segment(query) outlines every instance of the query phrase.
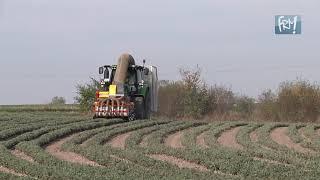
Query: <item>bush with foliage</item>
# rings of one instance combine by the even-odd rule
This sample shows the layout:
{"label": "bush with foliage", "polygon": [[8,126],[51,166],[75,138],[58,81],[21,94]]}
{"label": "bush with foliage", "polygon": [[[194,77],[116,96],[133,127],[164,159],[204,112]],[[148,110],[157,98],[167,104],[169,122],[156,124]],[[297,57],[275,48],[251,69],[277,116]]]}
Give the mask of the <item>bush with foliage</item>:
{"label": "bush with foliage", "polygon": [[100,84],[99,81],[98,81],[93,78],[89,78],[92,80],[88,83],[83,85],[77,85],[76,87],[78,96],[75,97],[75,101],[80,104],[80,108],[85,111],[90,111],[94,102],[96,90],[100,88]]}
{"label": "bush with foliage", "polygon": [[208,100],[208,93],[206,85],[201,78],[201,69],[197,66],[196,69],[192,71],[193,70],[180,69],[180,74],[182,78],[181,82],[183,91],[180,95],[182,100],[180,104],[183,109],[183,111],[178,115],[183,116],[189,116],[193,117],[198,118],[205,114],[207,110],[206,111]]}
{"label": "bush with foliage", "polygon": [[320,114],[320,88],[318,84],[312,84],[308,81],[299,79],[295,81],[289,81],[283,82],[279,85],[279,89],[277,94],[272,93],[271,90],[266,91],[262,93],[259,97],[259,103],[258,107],[259,115],[265,120],[287,121],[300,122],[310,121],[313,122],[317,120]]}
{"label": "bush with foliage", "polygon": [[66,101],[64,97],[60,97],[56,96],[55,97],[54,96],[49,104],[54,105],[63,105],[67,102]]}
{"label": "bush with foliage", "polygon": [[297,80],[290,82],[285,82],[281,83],[279,90],[278,97],[278,101],[280,113],[280,118],[286,121],[290,120],[291,121],[302,121],[300,120],[309,121],[314,121],[318,118],[319,114],[320,106],[320,87],[316,84],[312,84],[308,81],[304,80]]}
{"label": "bush with foliage", "polygon": [[202,80],[201,74],[201,70],[198,66],[195,70],[180,69],[181,80],[177,81],[160,81],[159,96],[159,110],[158,114],[170,117],[185,117],[200,118],[212,114],[226,115],[232,109],[235,102],[235,97],[233,93],[230,89],[223,86],[219,86],[215,85],[210,87]]}
{"label": "bush with foliage", "polygon": [[255,107],[255,99],[251,98],[247,96],[243,95],[244,96],[239,96],[235,98],[235,101],[233,110],[237,112],[241,113],[246,116],[251,116],[253,114]]}
{"label": "bush with foliage", "polygon": [[[235,119],[246,118],[276,121],[292,121],[296,122],[309,121],[313,122],[317,120],[320,114],[320,86],[317,84],[312,84],[308,81],[304,80],[289,81],[281,83],[277,93],[273,93],[270,89],[265,91],[256,100],[247,96],[236,96],[229,87],[215,85],[209,86],[202,80],[201,73],[201,69],[197,66],[195,70],[180,69],[181,80],[175,81],[171,81],[165,80],[159,81],[159,95],[158,93],[159,104],[158,115],[176,118],[181,118],[190,117],[198,119],[206,116],[210,118],[210,116],[220,119]],[[76,86],[78,97],[75,97],[76,102],[80,104],[81,109],[86,111],[90,110],[94,101],[96,90],[100,88],[99,82],[92,78],[90,82],[86,84]],[[65,100],[60,97],[54,97],[51,104],[65,103]]]}

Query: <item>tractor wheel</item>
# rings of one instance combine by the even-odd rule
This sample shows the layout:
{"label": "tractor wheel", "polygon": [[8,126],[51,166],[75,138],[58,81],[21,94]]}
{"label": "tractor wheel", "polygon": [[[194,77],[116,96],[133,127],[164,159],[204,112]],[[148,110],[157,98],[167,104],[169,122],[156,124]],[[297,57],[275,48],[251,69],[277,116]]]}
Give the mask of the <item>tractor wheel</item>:
{"label": "tractor wheel", "polygon": [[136,119],[144,119],[145,117],[145,105],[144,98],[142,97],[136,97],[135,100],[135,111]]}
{"label": "tractor wheel", "polygon": [[130,121],[134,121],[136,119],[136,115],[135,111],[131,110],[129,113],[129,114],[126,120]]}

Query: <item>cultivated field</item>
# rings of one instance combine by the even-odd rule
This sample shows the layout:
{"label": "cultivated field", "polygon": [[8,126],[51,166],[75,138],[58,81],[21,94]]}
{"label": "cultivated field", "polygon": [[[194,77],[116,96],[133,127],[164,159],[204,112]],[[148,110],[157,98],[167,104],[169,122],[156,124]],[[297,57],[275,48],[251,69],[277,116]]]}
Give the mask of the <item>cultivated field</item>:
{"label": "cultivated field", "polygon": [[229,179],[318,179],[320,175],[320,125],[308,124],[233,122],[223,122],[175,121],[163,119],[126,122],[120,119],[93,119],[75,112],[7,112],[0,112],[0,179],[92,179]]}

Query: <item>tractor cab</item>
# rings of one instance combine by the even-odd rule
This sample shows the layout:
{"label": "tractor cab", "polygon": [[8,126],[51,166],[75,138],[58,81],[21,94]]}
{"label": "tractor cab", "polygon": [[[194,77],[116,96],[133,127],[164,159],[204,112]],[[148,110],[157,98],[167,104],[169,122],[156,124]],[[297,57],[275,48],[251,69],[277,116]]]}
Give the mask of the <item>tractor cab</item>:
{"label": "tractor cab", "polygon": [[[149,69],[142,66],[138,66],[134,65],[130,67],[129,67],[126,75],[124,84],[123,85],[123,95],[131,95],[138,94],[139,90],[144,87],[145,83],[147,85],[150,78],[148,78],[149,74]],[[99,73],[102,77],[100,81],[101,89],[103,91],[109,91],[110,85],[112,85],[113,80],[116,72],[117,66],[118,65],[106,65],[99,68]]]}

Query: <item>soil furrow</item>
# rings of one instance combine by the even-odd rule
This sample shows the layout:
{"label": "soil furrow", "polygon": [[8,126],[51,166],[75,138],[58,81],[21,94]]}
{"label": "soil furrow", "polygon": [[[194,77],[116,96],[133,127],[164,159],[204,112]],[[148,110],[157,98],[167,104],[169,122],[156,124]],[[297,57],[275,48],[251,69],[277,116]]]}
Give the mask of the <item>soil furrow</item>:
{"label": "soil furrow", "polygon": [[111,145],[111,147],[123,149],[125,149],[125,145],[127,138],[131,135],[132,131],[128,132],[123,134],[121,134],[117,136],[112,139],[107,143]]}
{"label": "soil furrow", "polygon": [[61,147],[64,143],[70,140],[76,136],[78,135],[78,133],[66,137],[56,141],[48,145],[45,149],[48,153],[52,155],[61,160],[67,161],[69,162],[87,165],[94,166],[101,166],[101,165],[82,156],[73,152],[69,152],[65,151],[62,150]]}
{"label": "soil furrow", "polygon": [[258,143],[258,135],[256,131],[255,130],[251,132],[249,136],[250,136],[251,141],[256,143],[257,141]]}
{"label": "soil furrow", "polygon": [[240,129],[240,127],[236,127],[234,128],[233,128],[222,133],[220,137],[219,137],[217,141],[218,141],[218,143],[226,147],[237,149],[243,149],[243,146],[239,144],[236,140],[236,136]]}
{"label": "soil furrow", "polygon": [[35,163],[35,161],[32,157],[17,149],[12,150],[9,152],[12,152],[10,153],[17,157],[21,159],[25,160],[32,163]]}
{"label": "soil furrow", "polygon": [[270,135],[273,141],[274,141],[280,145],[284,145],[290,149],[293,149],[297,151],[297,152],[306,153],[315,153],[315,152],[309,149],[303,147],[299,144],[293,142],[287,134],[286,134],[288,127],[278,127],[280,128],[275,128],[271,133]]}
{"label": "soil furrow", "polygon": [[184,146],[182,144],[181,140],[183,133],[182,131],[177,131],[179,132],[176,132],[170,135],[166,138],[164,143],[165,143],[166,146],[174,148],[183,148]]}
{"label": "soil furrow", "polygon": [[21,177],[25,177],[28,175],[24,174],[18,173],[15,171],[11,169],[1,166],[0,167],[0,171],[6,173]]}
{"label": "soil furrow", "polygon": [[148,157],[158,160],[167,162],[174,165],[178,166],[180,168],[185,168],[197,170],[203,172],[208,172],[209,170],[204,166],[191,162],[175,157],[162,154],[151,154],[153,155],[148,155]]}
{"label": "soil furrow", "polygon": [[196,137],[196,144],[203,148],[208,148],[210,147],[206,144],[205,139],[206,132],[204,132],[202,133]]}

